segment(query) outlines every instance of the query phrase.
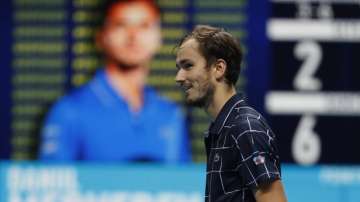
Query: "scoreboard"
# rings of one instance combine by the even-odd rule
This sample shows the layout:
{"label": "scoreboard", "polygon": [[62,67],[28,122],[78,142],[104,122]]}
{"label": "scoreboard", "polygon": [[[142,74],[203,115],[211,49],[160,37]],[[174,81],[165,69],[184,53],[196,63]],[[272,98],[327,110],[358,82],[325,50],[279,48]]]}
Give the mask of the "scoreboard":
{"label": "scoreboard", "polygon": [[275,133],[279,136],[282,160],[288,162],[294,162],[305,165],[309,165],[317,163],[360,163],[359,147],[360,137],[360,1],[350,0],[271,0],[271,13],[266,25],[266,33],[270,43],[270,84],[265,96],[264,104]]}

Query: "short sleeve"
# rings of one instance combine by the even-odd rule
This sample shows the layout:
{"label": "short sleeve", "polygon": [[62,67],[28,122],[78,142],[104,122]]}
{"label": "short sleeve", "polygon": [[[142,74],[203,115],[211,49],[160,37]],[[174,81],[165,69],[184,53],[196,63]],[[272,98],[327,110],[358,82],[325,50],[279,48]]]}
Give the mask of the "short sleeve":
{"label": "short sleeve", "polygon": [[237,126],[235,142],[237,148],[239,152],[239,157],[240,165],[239,170],[242,181],[242,185],[251,189],[256,189],[262,184],[267,184],[272,182],[277,179],[280,179],[280,166],[277,146],[275,138],[270,129],[268,128],[256,118],[245,118],[245,120],[240,122]]}
{"label": "short sleeve", "polygon": [[76,132],[76,108],[73,104],[66,99],[61,99],[51,108],[45,120],[41,133],[41,138],[39,154],[39,160],[57,160],[61,161],[76,160],[78,153],[78,135]]}

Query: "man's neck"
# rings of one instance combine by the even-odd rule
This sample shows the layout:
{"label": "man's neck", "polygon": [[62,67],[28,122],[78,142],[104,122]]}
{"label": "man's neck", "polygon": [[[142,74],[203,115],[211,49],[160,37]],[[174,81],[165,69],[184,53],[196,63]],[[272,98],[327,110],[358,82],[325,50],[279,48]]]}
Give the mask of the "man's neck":
{"label": "man's neck", "polygon": [[236,90],[234,86],[229,87],[227,86],[222,86],[222,87],[215,90],[214,94],[213,99],[210,103],[206,109],[207,113],[213,118],[211,119],[216,119],[216,118],[225,104],[232,96],[236,94]]}
{"label": "man's neck", "polygon": [[135,67],[131,69],[123,70],[119,68],[114,65],[108,64],[105,69],[106,74],[110,81],[110,85],[114,88],[118,95],[122,97],[126,100],[133,111],[139,111],[143,104],[143,89],[145,85],[148,72],[148,67]]}

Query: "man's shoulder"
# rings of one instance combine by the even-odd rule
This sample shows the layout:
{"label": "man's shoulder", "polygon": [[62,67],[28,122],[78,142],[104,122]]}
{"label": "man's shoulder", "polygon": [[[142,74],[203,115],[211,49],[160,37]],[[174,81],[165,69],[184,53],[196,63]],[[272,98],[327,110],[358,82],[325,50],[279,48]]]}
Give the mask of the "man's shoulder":
{"label": "man's shoulder", "polygon": [[54,104],[55,106],[67,108],[68,107],[72,107],[70,108],[76,107],[85,106],[83,105],[92,100],[91,97],[93,97],[93,94],[91,90],[90,83],[90,82],[78,87],[76,87],[70,90],[65,94],[57,99],[55,103]]}
{"label": "man's shoulder", "polygon": [[254,121],[259,121],[260,118],[262,118],[262,115],[256,110],[248,105],[243,105],[236,108],[232,111],[233,116],[237,117],[237,119],[241,122],[249,120]]}
{"label": "man's shoulder", "polygon": [[66,102],[75,103],[85,104],[90,101],[91,102],[95,100],[97,100],[93,98],[108,97],[109,97],[110,92],[110,87],[109,87],[105,77],[105,73],[103,69],[99,69],[93,76],[90,80],[83,84],[79,86],[74,87],[68,91],[66,95],[61,98],[62,99]]}
{"label": "man's shoulder", "polygon": [[242,105],[234,108],[231,114],[231,118],[229,121],[228,125],[232,125],[232,130],[235,130],[239,132],[250,130],[256,130],[263,131],[268,129],[268,125],[264,117],[256,110],[248,105]]}

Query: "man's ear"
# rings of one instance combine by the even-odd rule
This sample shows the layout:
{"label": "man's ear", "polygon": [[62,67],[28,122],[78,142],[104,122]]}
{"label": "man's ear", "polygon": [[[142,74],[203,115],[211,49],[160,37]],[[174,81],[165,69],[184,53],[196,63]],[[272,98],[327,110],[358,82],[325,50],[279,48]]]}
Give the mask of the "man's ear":
{"label": "man's ear", "polygon": [[216,80],[220,80],[225,79],[225,74],[227,66],[227,64],[225,60],[221,59],[216,59],[218,60],[214,63],[214,67],[215,75]]}

